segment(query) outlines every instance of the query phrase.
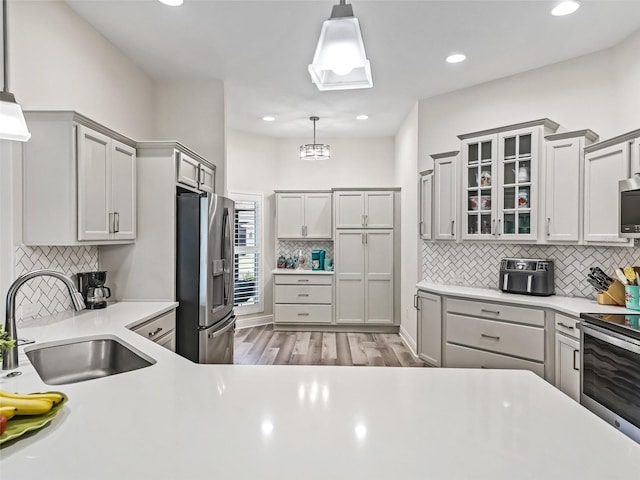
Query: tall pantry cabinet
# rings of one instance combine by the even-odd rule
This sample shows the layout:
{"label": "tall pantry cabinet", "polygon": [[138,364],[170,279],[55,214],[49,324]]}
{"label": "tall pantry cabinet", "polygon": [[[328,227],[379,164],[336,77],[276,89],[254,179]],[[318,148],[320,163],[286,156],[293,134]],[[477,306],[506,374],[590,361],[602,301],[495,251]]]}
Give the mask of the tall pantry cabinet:
{"label": "tall pantry cabinet", "polygon": [[336,310],[336,324],[393,325],[397,317],[394,299],[398,284],[396,262],[397,241],[394,234],[398,229],[398,216],[395,211],[399,206],[397,190],[335,190],[334,195],[335,220]]}

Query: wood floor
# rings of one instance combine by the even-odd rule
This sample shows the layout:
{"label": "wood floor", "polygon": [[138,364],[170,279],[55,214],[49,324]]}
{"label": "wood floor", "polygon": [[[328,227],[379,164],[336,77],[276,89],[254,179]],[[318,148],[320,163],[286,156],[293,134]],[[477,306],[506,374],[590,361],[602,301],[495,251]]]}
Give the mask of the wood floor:
{"label": "wood floor", "polygon": [[274,332],[272,325],[237,330],[235,338],[234,363],[248,365],[268,364],[281,365],[329,365],[405,367],[426,366],[413,356],[397,334],[345,333],[299,332]]}

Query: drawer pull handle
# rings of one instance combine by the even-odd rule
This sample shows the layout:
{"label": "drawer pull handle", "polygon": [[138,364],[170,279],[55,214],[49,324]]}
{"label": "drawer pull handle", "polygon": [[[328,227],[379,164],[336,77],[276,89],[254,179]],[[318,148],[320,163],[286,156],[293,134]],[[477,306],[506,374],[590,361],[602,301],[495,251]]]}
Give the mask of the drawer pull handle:
{"label": "drawer pull handle", "polygon": [[500,312],[495,310],[493,310],[483,309],[485,308],[481,309],[481,312],[486,313],[498,315],[500,315]]}
{"label": "drawer pull handle", "polygon": [[298,279],[298,282],[309,282],[309,279]]}
{"label": "drawer pull handle", "polygon": [[486,369],[487,367],[486,368],[483,364],[482,366],[481,364],[480,369]]}
{"label": "drawer pull handle", "polygon": [[296,315],[301,316],[309,316],[309,313],[299,313]]}
{"label": "drawer pull handle", "polygon": [[566,324],[562,322],[558,322],[558,324],[556,325],[563,327],[567,329],[573,330],[574,328],[575,327]]}
{"label": "drawer pull handle", "polygon": [[499,336],[495,336],[489,335],[482,333],[481,336],[483,338],[492,339],[498,341],[500,340],[500,338]]}
{"label": "drawer pull handle", "polygon": [[156,335],[164,329],[162,327],[158,327],[155,331],[151,332],[148,333],[148,336],[151,337],[155,336]]}
{"label": "drawer pull handle", "polygon": [[309,297],[309,294],[300,293],[299,292],[298,297]]}
{"label": "drawer pull handle", "polygon": [[576,365],[579,365],[579,360],[576,359],[576,354],[579,354],[579,350],[574,349],[573,354],[573,368],[575,371],[579,371],[579,366]]}

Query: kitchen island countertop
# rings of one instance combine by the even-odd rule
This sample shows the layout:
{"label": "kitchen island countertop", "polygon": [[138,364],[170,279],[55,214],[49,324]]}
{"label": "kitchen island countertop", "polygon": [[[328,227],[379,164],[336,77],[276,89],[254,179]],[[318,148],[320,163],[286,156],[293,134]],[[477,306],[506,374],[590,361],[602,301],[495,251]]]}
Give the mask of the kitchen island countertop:
{"label": "kitchen island countertop", "polygon": [[102,334],[113,334],[155,359],[155,365],[135,371],[70,385],[50,386],[43,384],[20,348],[20,377],[0,379],[0,389],[22,392],[62,390],[70,400],[47,428],[0,448],[0,477],[13,480],[44,478],[55,480],[66,478],[87,480],[116,479],[317,479],[517,479],[632,479],[640,469],[640,446],[534,374],[526,371],[322,366],[251,366],[195,365],[126,328],[176,307],[171,303],[117,303],[102,311],[63,314],[18,326],[20,335],[40,342]]}

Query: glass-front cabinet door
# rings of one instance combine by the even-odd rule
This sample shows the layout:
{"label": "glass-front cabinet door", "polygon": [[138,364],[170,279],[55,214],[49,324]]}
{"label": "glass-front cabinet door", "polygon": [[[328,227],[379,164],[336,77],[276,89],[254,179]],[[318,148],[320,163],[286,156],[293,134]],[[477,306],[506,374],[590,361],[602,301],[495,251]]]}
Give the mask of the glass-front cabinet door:
{"label": "glass-front cabinet door", "polygon": [[495,238],[496,230],[497,210],[496,205],[498,177],[497,162],[497,135],[493,134],[464,140],[462,145],[463,155],[463,166],[462,173],[463,177],[462,220],[462,232],[464,240],[490,240]]}
{"label": "glass-front cabinet door", "polygon": [[497,235],[499,239],[532,240],[537,239],[537,171],[539,160],[539,132],[536,128],[502,133],[498,135],[498,170],[500,178],[498,193]]}

